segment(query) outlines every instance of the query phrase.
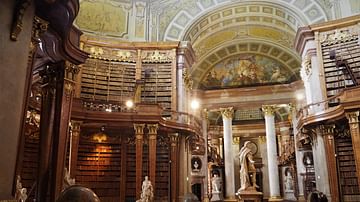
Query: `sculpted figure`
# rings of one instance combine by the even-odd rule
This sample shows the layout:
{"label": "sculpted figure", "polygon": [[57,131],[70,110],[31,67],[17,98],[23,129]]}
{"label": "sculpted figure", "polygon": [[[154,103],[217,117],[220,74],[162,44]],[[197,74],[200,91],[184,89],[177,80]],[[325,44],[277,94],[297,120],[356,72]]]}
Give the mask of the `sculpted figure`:
{"label": "sculpted figure", "polygon": [[250,141],[245,141],[244,146],[240,149],[239,156],[241,169],[240,170],[240,176],[241,186],[239,190],[240,191],[248,189],[250,186],[254,189],[259,187],[256,184],[256,170],[254,165],[255,161],[253,159],[253,155],[249,146]]}
{"label": "sculpted figure", "polygon": [[140,198],[141,197],[137,202],[152,202],[153,200],[154,195],[153,194],[153,188],[150,180],[148,180],[148,176],[145,176],[145,179],[142,184],[142,190],[141,194]]}
{"label": "sculpted figure", "polygon": [[215,193],[221,192],[221,185],[222,181],[220,177],[215,173],[212,179],[212,192]]}
{"label": "sculpted figure", "polygon": [[16,192],[15,197],[16,201],[21,202],[25,202],[28,196],[27,195],[27,189],[22,187],[21,178],[18,174],[16,182]]}

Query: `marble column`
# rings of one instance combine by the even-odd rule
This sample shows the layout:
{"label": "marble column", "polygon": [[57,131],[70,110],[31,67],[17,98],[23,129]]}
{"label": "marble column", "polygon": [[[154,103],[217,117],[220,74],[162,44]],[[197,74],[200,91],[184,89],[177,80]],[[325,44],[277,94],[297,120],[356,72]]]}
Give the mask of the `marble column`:
{"label": "marble column", "polygon": [[353,148],[355,162],[356,168],[356,174],[358,177],[358,183],[360,186],[360,147],[358,146],[360,143],[360,139],[359,122],[359,118],[358,120],[359,115],[359,111],[354,111],[356,112],[352,112],[346,113],[346,116],[349,122],[351,136]]}
{"label": "marble column", "polygon": [[279,178],[278,164],[277,155],[276,132],[275,131],[275,115],[274,117],[275,110],[275,106],[273,105],[263,105],[262,109],[265,115],[266,138],[267,152],[268,162],[269,180],[270,196],[269,201],[282,201],[280,193]]}
{"label": "marble column", "polygon": [[142,175],[143,167],[142,169],[143,147],[143,142],[144,130],[145,124],[134,124],[135,136],[136,157],[136,180],[135,178],[136,184],[136,198],[139,199],[140,199],[141,188],[142,182]]}
{"label": "marble column", "polygon": [[149,147],[149,179],[151,182],[154,190],[155,190],[155,186],[156,168],[156,152],[157,136],[158,124],[147,124],[147,127],[149,131],[148,136],[149,134],[149,139],[148,143]]}
{"label": "marble column", "polygon": [[232,107],[228,107],[230,108],[220,108],[221,112],[223,121],[224,145],[224,151],[225,173],[225,198],[228,199],[235,199],[235,189],[234,168],[234,160],[232,148],[232,143],[233,139],[232,134],[232,120],[234,111]]}

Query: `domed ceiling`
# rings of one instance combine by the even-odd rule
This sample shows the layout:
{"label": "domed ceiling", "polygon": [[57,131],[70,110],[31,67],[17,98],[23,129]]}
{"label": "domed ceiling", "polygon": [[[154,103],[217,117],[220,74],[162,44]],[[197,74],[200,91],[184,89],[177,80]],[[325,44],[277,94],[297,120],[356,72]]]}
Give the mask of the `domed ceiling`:
{"label": "domed ceiling", "polygon": [[152,0],[148,1],[112,0],[81,0],[80,5],[80,12],[75,24],[86,33],[103,37],[114,37],[121,40],[140,41],[190,41],[196,54],[196,62],[190,72],[195,88],[210,89],[229,88],[247,86],[268,85],[282,83],[288,83],[299,79],[300,58],[293,49],[294,38],[298,27],[325,21],[334,18],[331,13],[334,5],[328,0],[260,0],[256,1],[244,0],[240,1],[228,0]]}

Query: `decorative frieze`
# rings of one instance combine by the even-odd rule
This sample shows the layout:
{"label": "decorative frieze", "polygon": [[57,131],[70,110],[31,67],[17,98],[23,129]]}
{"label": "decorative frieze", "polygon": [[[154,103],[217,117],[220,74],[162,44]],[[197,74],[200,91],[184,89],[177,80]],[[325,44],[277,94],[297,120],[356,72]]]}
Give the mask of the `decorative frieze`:
{"label": "decorative frieze", "polygon": [[174,60],[173,59],[175,56],[172,52],[168,51],[163,51],[156,50],[152,51],[143,51],[142,54],[142,58],[141,56],[142,62],[149,63],[170,63]]}
{"label": "decorative frieze", "polygon": [[332,45],[338,43],[342,43],[348,41],[354,40],[358,38],[358,34],[354,28],[349,28],[347,29],[342,30],[336,29],[335,31],[324,33],[321,36],[321,44],[325,46],[330,45]]}

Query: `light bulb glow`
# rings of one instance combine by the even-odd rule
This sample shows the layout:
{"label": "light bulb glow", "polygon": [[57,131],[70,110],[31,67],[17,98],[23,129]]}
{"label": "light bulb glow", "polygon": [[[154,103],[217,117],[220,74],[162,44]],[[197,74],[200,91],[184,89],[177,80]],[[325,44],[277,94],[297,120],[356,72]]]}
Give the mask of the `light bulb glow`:
{"label": "light bulb glow", "polygon": [[200,104],[198,100],[195,99],[191,101],[191,108],[194,109],[198,109],[200,106]]}
{"label": "light bulb glow", "polygon": [[126,103],[126,107],[131,108],[132,108],[134,104],[132,100],[127,100],[129,101],[126,101],[125,105]]}

